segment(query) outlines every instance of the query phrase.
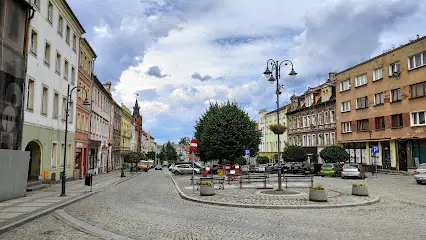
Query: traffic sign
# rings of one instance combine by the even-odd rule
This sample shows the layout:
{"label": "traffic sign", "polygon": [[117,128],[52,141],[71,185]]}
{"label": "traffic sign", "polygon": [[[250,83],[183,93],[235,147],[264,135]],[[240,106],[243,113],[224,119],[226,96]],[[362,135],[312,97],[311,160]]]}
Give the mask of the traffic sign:
{"label": "traffic sign", "polygon": [[197,140],[196,139],[192,139],[190,143],[190,148],[192,151],[196,151],[198,146]]}
{"label": "traffic sign", "polygon": [[375,146],[372,146],[372,152],[375,153],[379,153],[379,147],[377,145],[373,145]]}
{"label": "traffic sign", "polygon": [[245,156],[248,157],[250,156],[250,151],[251,150],[247,149],[245,151]]}

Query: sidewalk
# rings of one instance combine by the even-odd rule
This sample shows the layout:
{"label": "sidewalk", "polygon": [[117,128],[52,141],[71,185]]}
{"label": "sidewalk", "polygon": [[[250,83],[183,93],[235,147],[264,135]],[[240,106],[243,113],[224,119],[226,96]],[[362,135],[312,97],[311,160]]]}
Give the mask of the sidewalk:
{"label": "sidewalk", "polygon": [[93,177],[93,181],[92,192],[90,192],[90,186],[84,186],[84,179],[72,181],[66,183],[66,196],[62,197],[60,196],[61,190],[61,183],[52,185],[42,190],[28,193],[25,197],[0,202],[0,234],[17,225],[20,225],[42,215],[47,214],[56,209],[67,205],[113,186],[130,179],[139,175],[140,174],[127,172],[125,173],[126,177],[121,179],[119,169],[105,174],[98,175]]}

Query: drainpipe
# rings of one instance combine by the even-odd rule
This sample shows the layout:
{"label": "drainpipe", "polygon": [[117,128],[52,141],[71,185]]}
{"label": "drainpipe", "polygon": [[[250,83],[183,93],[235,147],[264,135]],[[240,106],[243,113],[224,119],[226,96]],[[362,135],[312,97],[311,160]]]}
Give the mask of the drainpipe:
{"label": "drainpipe", "polygon": [[[90,105],[89,122],[89,137],[90,135],[89,142],[89,150],[91,153],[90,149],[91,139],[92,129],[91,131],[92,122],[92,118],[93,94],[93,78],[94,66],[94,62],[96,58],[93,58],[92,65],[92,71],[90,75],[91,86],[90,87],[90,99],[91,103]],[[92,171],[92,175],[93,173],[94,165],[94,161],[92,161],[92,167],[90,168]],[[88,160],[90,160],[89,158]]]}

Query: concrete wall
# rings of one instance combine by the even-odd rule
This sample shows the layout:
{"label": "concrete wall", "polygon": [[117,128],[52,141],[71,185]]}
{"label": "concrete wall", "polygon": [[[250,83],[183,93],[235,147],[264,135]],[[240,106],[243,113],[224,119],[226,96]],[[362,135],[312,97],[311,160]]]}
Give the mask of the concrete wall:
{"label": "concrete wall", "polygon": [[0,150],[0,202],[5,200],[17,198],[25,196],[26,191],[28,171],[29,161],[30,156],[29,152],[8,150]]}

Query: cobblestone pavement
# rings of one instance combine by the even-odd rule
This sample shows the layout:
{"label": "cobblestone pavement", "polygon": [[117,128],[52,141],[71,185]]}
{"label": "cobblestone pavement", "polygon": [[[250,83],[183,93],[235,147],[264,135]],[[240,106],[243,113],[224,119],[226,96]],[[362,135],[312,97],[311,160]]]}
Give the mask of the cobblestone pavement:
{"label": "cobblestone pavement", "polygon": [[52,215],[48,215],[21,227],[12,230],[2,235],[0,235],[0,239],[9,240],[65,240],[69,239],[88,240],[96,240],[100,239],[72,228],[59,220]]}
{"label": "cobblestone pavement", "polygon": [[[290,188],[287,189],[298,192],[301,194],[293,195],[279,196],[259,194],[260,192],[268,190],[256,190],[256,187],[262,187],[263,183],[255,184],[244,184],[241,190],[238,183],[229,184],[225,183],[225,190],[216,190],[214,196],[200,196],[198,191],[194,192],[192,187],[190,184],[190,176],[173,176],[181,191],[182,191],[188,196],[203,200],[221,202],[241,204],[266,205],[308,205],[353,204],[362,203],[374,199],[375,196],[364,197],[354,196],[351,195],[351,189],[347,190],[340,187],[336,189],[330,185],[327,189],[328,202],[315,202],[309,201],[309,190],[307,187],[301,188],[300,185],[308,185],[305,183],[289,183]],[[277,186],[276,179],[274,182],[271,175],[271,182],[266,186],[274,187],[275,190]],[[295,185],[297,187],[291,187]]]}
{"label": "cobblestone pavement", "polygon": [[[88,223],[135,239],[307,239],[399,239],[421,240],[426,239],[426,229],[421,227],[426,225],[426,207],[416,204],[408,204],[386,196],[386,200],[374,205],[353,208],[323,209],[256,209],[225,207],[202,204],[184,200],[179,197],[169,177],[165,171],[151,171],[67,207],[65,211],[70,214],[84,220]],[[395,186],[398,181],[375,180],[377,185],[384,185],[382,191],[392,191],[388,195],[408,194],[419,190],[416,185],[403,185],[408,184],[408,180],[404,179],[402,188]],[[343,187],[347,184],[339,179],[322,178],[318,180],[326,183],[335,181]],[[424,202],[425,187],[422,194],[416,193],[410,199]],[[24,225],[15,231],[14,240],[19,238],[19,230],[28,227]],[[371,185],[373,192],[376,185]]]}

